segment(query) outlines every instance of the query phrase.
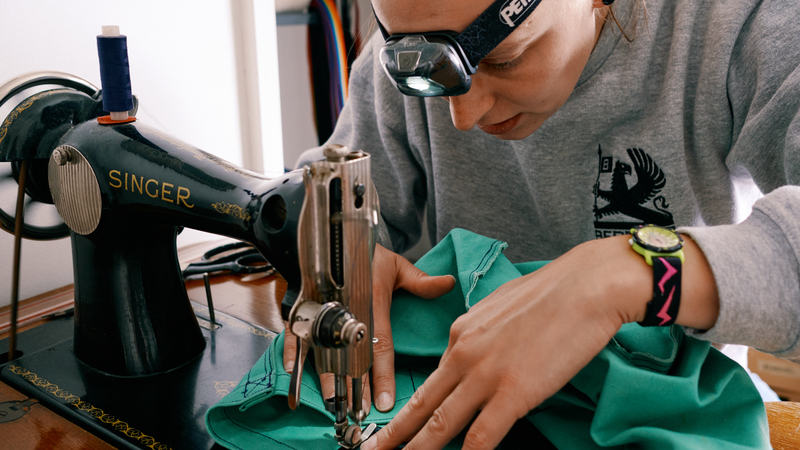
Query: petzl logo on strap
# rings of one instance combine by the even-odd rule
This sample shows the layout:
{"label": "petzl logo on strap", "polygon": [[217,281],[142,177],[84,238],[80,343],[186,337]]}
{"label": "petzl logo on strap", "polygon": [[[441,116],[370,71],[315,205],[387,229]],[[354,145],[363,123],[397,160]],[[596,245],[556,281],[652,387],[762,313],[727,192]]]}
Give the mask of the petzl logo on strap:
{"label": "petzl logo on strap", "polygon": [[508,0],[503,6],[500,11],[500,20],[510,27],[514,27],[521,18],[527,16],[527,14],[522,14],[533,5],[539,3],[534,0]]}

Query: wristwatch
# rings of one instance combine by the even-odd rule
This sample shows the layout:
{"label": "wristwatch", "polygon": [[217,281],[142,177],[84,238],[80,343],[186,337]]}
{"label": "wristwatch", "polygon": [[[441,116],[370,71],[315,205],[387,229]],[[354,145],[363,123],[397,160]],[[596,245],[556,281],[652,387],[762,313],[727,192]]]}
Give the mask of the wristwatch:
{"label": "wristwatch", "polygon": [[646,262],[653,267],[653,299],[648,303],[644,320],[638,323],[643,326],[668,326],[674,322],[679,310],[680,302],[682,265],[684,261],[683,240],[676,231],[655,225],[644,225],[630,230],[632,236],[629,243],[633,249],[644,257]]}

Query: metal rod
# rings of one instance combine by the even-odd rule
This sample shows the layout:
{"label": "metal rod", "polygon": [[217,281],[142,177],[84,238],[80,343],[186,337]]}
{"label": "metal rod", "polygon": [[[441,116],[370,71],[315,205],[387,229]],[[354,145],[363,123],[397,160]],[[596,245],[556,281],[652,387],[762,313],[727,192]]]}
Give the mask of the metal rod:
{"label": "metal rod", "polygon": [[346,377],[339,374],[335,374],[334,378],[335,396],[337,399],[346,398],[348,391],[347,393]]}
{"label": "metal rod", "polygon": [[351,379],[352,393],[352,404],[351,408],[352,412],[350,416],[359,426],[364,419],[363,400],[362,381],[360,377],[354,377]]}
{"label": "metal rod", "polygon": [[335,419],[336,421],[335,426],[340,425],[342,437],[345,428],[348,424],[347,413],[348,408],[347,401],[347,396],[348,394],[346,380],[346,376],[337,374],[334,375],[335,398],[336,404]]}
{"label": "metal rod", "polygon": [[204,273],[203,275],[205,287],[207,298],[207,303],[209,310],[209,318],[211,323],[215,325],[215,315],[212,296],[211,293],[211,289],[209,277],[208,273]]}
{"label": "metal rod", "polygon": [[19,295],[21,248],[21,238],[23,222],[24,204],[24,188],[28,166],[28,160],[23,160],[21,164],[19,178],[18,182],[19,186],[17,200],[15,222],[13,263],[13,271],[12,280],[10,332],[8,361],[15,360]]}

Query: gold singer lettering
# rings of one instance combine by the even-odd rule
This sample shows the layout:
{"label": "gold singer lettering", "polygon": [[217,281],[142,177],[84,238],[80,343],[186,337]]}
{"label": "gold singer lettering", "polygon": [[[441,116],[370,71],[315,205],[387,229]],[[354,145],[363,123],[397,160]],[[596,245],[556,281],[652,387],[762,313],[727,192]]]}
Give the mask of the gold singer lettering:
{"label": "gold singer lettering", "polygon": [[138,178],[138,184],[137,181],[137,177],[134,175],[132,175],[132,178],[131,191],[134,191],[138,186],[138,190],[141,195],[143,192],[143,182],[144,178],[143,176]]}
{"label": "gold singer lettering", "polygon": [[166,196],[168,196],[172,192],[168,190],[168,187],[171,188],[173,187],[173,184],[168,183],[164,182],[163,184],[162,182],[162,194],[161,199],[168,202],[172,203],[174,201]]}
{"label": "gold singer lettering", "polygon": [[[146,183],[145,184],[145,191],[149,196],[153,198],[157,198],[158,196],[158,183],[159,182],[154,179],[148,179]],[[156,183],[155,193],[150,193],[149,186],[152,183]]]}
{"label": "gold singer lettering", "polygon": [[109,170],[109,186],[116,189],[121,189],[170,203],[181,204],[188,208],[193,208],[195,205],[188,203],[191,193],[188,188],[181,186],[177,186],[171,183],[165,182],[152,178],[147,179],[143,176],[138,176],[132,173],[122,172],[118,170]]}

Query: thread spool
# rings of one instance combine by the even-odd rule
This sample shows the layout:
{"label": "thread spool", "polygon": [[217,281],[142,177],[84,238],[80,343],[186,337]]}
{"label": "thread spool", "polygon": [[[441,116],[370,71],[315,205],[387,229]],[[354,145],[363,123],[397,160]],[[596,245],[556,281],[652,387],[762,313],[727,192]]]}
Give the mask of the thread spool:
{"label": "thread spool", "polygon": [[102,26],[102,35],[97,35],[97,43],[102,87],[103,109],[109,112],[111,121],[123,121],[128,119],[128,111],[133,110],[133,98],[132,94],[130,76],[126,35],[119,35],[119,27],[114,25]]}

